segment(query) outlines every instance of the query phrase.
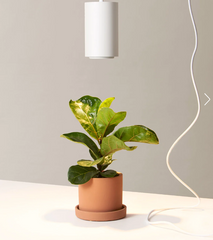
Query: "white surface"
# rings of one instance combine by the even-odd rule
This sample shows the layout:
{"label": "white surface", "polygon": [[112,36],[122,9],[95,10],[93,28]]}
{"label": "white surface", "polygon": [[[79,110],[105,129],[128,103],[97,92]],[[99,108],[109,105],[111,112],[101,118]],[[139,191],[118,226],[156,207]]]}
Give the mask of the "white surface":
{"label": "white surface", "polygon": [[85,56],[96,59],[103,58],[113,58],[118,55],[118,2],[86,2],[85,5]]}
{"label": "white surface", "polygon": [[[75,215],[74,209],[78,202],[78,198],[77,187],[40,184],[0,180],[0,239],[5,240],[50,240],[59,240],[98,239],[129,239],[133,240],[150,239],[161,239],[165,240],[178,239],[203,239],[190,236],[166,229],[168,226],[156,227],[148,225],[146,220],[148,212],[154,208],[158,208],[181,205],[193,204],[194,198],[131,192],[124,192],[124,198],[123,203],[127,205],[127,217],[121,220],[109,222],[91,222],[78,219]],[[213,226],[212,220],[213,214],[213,199],[202,199],[201,206],[206,209],[203,211],[175,211],[167,212],[161,216],[155,217],[155,220],[167,220],[171,221],[187,230],[197,232],[210,232]]]}

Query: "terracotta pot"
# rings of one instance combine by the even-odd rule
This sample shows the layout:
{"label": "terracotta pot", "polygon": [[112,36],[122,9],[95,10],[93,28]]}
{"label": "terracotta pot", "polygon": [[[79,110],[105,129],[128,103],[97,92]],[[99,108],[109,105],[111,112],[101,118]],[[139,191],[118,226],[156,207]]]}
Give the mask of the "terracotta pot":
{"label": "terracotta pot", "polygon": [[115,220],[126,217],[126,206],[122,204],[123,180],[123,176],[121,173],[117,176],[112,178],[94,178],[90,179],[87,183],[78,186],[79,192],[79,205],[76,206],[76,216],[80,218],[85,220],[98,221],[104,221]]}

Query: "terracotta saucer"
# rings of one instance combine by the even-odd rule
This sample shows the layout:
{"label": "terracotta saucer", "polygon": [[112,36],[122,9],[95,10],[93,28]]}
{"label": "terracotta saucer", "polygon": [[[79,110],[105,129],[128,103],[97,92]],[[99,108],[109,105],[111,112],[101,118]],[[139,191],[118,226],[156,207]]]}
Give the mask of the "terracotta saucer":
{"label": "terracotta saucer", "polygon": [[121,219],[126,217],[126,206],[124,205],[122,205],[122,208],[118,210],[107,212],[95,212],[83,211],[79,209],[79,205],[78,204],[75,208],[75,212],[77,217],[84,220],[93,221],[109,221]]}

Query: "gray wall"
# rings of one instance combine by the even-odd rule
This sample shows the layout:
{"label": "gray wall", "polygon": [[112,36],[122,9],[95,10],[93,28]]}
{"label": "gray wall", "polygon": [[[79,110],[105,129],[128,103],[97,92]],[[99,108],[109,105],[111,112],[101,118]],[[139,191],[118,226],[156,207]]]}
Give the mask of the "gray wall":
{"label": "gray wall", "polygon": [[[166,166],[166,154],[173,141],[186,129],[195,117],[197,108],[195,95],[190,78],[189,64],[194,45],[194,35],[188,11],[187,0],[119,0],[120,48],[120,57],[112,60],[90,60],[84,57],[84,0],[65,0],[61,1],[49,0],[0,0],[0,20],[1,25],[0,64],[0,179],[64,185],[70,185],[67,179],[67,169],[81,158],[88,158],[88,151],[83,145],[74,143],[59,137],[63,133],[82,130],[81,126],[72,114],[68,104],[70,99],[76,100],[84,95],[97,96],[103,100],[108,97],[117,97],[111,106],[116,111],[127,110],[127,117],[120,126],[142,124],[156,131],[160,140],[160,145],[139,144],[137,150],[130,152],[123,151],[115,154],[117,160],[110,167],[124,173],[124,190],[168,194],[193,196],[171,176]],[[191,0],[199,34],[199,46],[194,65],[195,76],[201,99],[201,116],[193,128],[176,147],[171,155],[171,165],[175,172],[202,197],[213,197],[212,182],[213,154],[212,101],[204,107],[207,100],[204,93],[213,96],[212,68],[213,58],[213,1]]]}

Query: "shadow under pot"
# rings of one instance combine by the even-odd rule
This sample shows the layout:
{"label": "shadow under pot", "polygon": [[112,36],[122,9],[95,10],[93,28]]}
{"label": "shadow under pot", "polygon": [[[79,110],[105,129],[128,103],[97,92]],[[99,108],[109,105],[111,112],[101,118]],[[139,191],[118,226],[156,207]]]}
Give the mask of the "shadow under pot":
{"label": "shadow under pot", "polygon": [[79,196],[79,204],[75,208],[75,212],[77,217],[84,220],[95,221],[109,221],[121,219],[126,217],[126,206],[122,204],[123,184],[123,176],[120,172],[119,175],[112,178],[92,178],[86,183],[78,186]]}

